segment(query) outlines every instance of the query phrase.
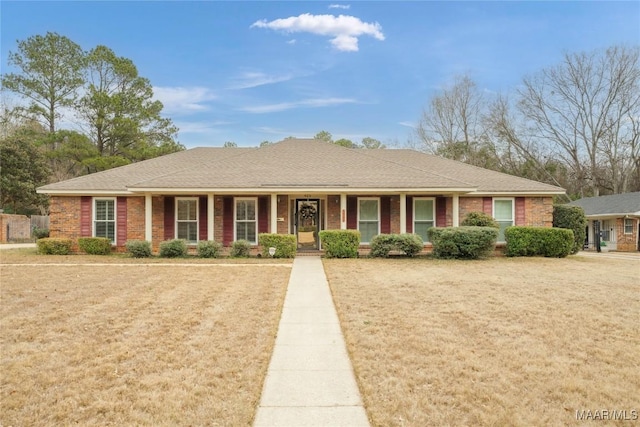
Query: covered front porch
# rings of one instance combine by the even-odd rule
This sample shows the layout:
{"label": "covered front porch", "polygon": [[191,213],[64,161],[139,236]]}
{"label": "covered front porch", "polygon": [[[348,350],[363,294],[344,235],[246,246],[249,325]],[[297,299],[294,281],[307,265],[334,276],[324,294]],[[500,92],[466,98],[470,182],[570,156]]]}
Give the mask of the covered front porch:
{"label": "covered front porch", "polygon": [[228,247],[235,240],[245,239],[254,245],[258,245],[258,233],[292,234],[297,236],[298,251],[313,251],[322,249],[318,236],[320,230],[333,229],[358,229],[362,234],[362,243],[365,247],[374,235],[385,233],[415,233],[423,235],[423,240],[427,241],[426,230],[433,226],[458,226],[461,216],[467,211],[483,208],[482,198],[468,199],[461,210],[459,194],[404,193],[333,193],[307,191],[263,194],[258,193],[226,194],[215,193],[199,194],[169,194],[157,195],[149,192],[144,195],[145,239],[157,247],[161,241],[180,238],[194,244],[202,240],[216,240]]}

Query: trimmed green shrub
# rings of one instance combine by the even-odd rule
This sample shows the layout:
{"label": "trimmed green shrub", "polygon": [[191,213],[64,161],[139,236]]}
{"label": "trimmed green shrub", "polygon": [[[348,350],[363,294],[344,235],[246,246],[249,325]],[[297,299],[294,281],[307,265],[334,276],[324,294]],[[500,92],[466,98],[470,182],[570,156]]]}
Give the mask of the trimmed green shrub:
{"label": "trimmed green shrub", "polygon": [[493,227],[463,226],[459,227],[449,227],[445,228],[435,227],[429,228],[428,232],[429,238],[433,245],[433,256],[437,258],[448,259],[478,259],[487,257],[493,254],[499,230]]}
{"label": "trimmed green shrub", "polygon": [[389,256],[390,251],[394,249],[396,240],[393,234],[380,234],[373,237],[370,244],[371,248],[369,255],[372,257],[380,257],[385,258]]}
{"label": "trimmed green shrub", "polygon": [[230,256],[236,258],[246,258],[250,257],[251,244],[249,241],[242,239],[235,241],[232,244],[230,252]]}
{"label": "trimmed green shrub", "polygon": [[561,205],[555,205],[553,209],[553,227],[568,229],[572,230],[574,235],[574,244],[571,253],[574,254],[582,249],[586,238],[586,234],[587,220],[583,209],[577,206]]}
{"label": "trimmed green shrub", "polygon": [[263,233],[259,235],[259,244],[262,248],[262,257],[272,257],[269,253],[269,248],[273,246],[276,250],[272,258],[294,258],[296,253],[296,235],[282,234]]}
{"label": "trimmed green shrub", "polygon": [[32,235],[35,239],[48,238],[50,234],[50,233],[49,229],[43,228],[34,227],[32,231]]}
{"label": "trimmed green shrub", "polygon": [[470,212],[460,224],[462,226],[472,226],[489,227],[500,228],[498,223],[494,220],[492,216],[485,213],[475,211],[477,212]]}
{"label": "trimmed green shrub", "polygon": [[505,255],[510,257],[519,256],[528,256],[565,257],[571,253],[574,247],[574,236],[572,230],[561,228],[535,227],[529,227],[516,226],[507,228],[505,232],[506,240],[506,246]]}
{"label": "trimmed green shrub", "polygon": [[197,253],[198,257],[205,258],[216,258],[220,257],[222,249],[222,244],[218,242],[212,240],[210,241],[200,241],[197,246]]}
{"label": "trimmed green shrub", "polygon": [[424,245],[421,236],[414,234],[405,233],[403,234],[381,234],[374,236],[371,242],[371,249],[370,256],[375,257],[380,257],[387,258],[391,250],[397,250],[410,257],[414,256],[422,250]]}
{"label": "trimmed green shrub", "polygon": [[151,244],[149,241],[139,240],[130,240],[125,243],[126,250],[132,257],[137,258],[146,258],[151,256]]}
{"label": "trimmed green shrub", "polygon": [[184,257],[187,255],[187,248],[186,241],[182,239],[171,239],[173,240],[164,241],[160,243],[159,250],[159,257],[171,258]]}
{"label": "trimmed green shrub", "polygon": [[358,258],[358,249],[361,238],[361,233],[357,230],[322,230],[319,234],[325,254],[326,258]]}
{"label": "trimmed green shrub", "polygon": [[101,237],[83,237],[78,239],[78,246],[81,250],[87,254],[94,255],[107,255],[111,253],[111,243],[110,239]]}
{"label": "trimmed green shrub", "polygon": [[397,249],[404,253],[407,257],[413,257],[419,253],[424,248],[424,243],[420,235],[407,233],[397,235],[396,241]]}
{"label": "trimmed green shrub", "polygon": [[71,239],[57,238],[42,238],[37,241],[37,249],[39,254],[50,255],[67,255],[71,253],[71,249],[73,243]]}

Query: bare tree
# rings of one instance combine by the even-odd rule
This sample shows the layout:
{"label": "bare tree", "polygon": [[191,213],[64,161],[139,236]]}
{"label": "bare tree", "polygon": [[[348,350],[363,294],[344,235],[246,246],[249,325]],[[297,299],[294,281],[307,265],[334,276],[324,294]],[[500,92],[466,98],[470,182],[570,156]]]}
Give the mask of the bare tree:
{"label": "bare tree", "polygon": [[446,157],[474,164],[484,163],[486,159],[478,155],[487,143],[486,132],[483,122],[483,118],[487,105],[486,101],[474,82],[467,76],[456,77],[453,87],[443,89],[439,95],[432,98],[427,109],[423,113],[417,129],[417,136],[422,143],[425,151]]}
{"label": "bare tree", "polygon": [[603,190],[616,193],[628,189],[628,181],[625,177],[632,174],[637,153],[638,127],[633,124],[640,115],[640,83],[639,48],[613,47],[603,51],[596,51],[589,53],[565,54],[563,62],[557,66],[545,69],[533,76],[525,78],[523,88],[519,90],[520,100],[518,105],[539,144],[550,144],[553,154],[567,165],[577,180],[585,182],[580,191],[582,195],[592,194],[597,195]]}

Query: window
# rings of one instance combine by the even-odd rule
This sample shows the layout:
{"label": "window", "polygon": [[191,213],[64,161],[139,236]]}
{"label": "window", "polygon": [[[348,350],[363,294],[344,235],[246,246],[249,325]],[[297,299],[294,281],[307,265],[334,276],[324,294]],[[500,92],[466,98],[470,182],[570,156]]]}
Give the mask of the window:
{"label": "window", "polygon": [[380,233],[379,229],[380,225],[379,216],[379,199],[375,198],[358,198],[358,229],[361,234],[361,239],[362,243],[367,243],[371,242],[372,238]]}
{"label": "window", "polygon": [[198,202],[197,198],[176,198],[176,238],[185,240],[190,244],[195,244],[198,240]]}
{"label": "window", "polygon": [[94,209],[93,232],[93,237],[104,237],[109,239],[115,245],[116,216],[115,215],[115,198],[110,198],[108,199],[94,199]]}
{"label": "window", "polygon": [[257,214],[257,198],[235,198],[235,240],[243,239],[248,241],[253,244],[257,244]]}
{"label": "window", "polygon": [[435,206],[434,199],[428,198],[414,198],[413,210],[413,232],[421,236],[424,242],[428,242],[428,237],[427,230],[434,226],[435,212],[434,213]]}
{"label": "window", "polygon": [[624,219],[624,234],[633,234],[633,219],[629,219],[628,218]]}
{"label": "window", "polygon": [[505,242],[505,229],[509,226],[514,225],[514,198],[495,198],[493,201],[493,213],[494,218],[498,223],[500,227],[497,241],[501,242]]}

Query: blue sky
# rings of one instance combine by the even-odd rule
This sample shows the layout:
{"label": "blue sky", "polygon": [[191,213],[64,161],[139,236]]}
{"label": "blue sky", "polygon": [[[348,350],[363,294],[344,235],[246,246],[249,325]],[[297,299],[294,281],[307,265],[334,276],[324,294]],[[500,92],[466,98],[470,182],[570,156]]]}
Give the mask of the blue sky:
{"label": "blue sky", "polygon": [[43,2],[1,1],[1,72],[13,71],[7,67],[7,53],[16,48],[16,41],[51,31],[66,36],[88,50],[102,43],[135,63],[141,76],[149,78],[167,114],[180,127],[179,141],[188,147],[221,145],[228,140],[243,146],[257,146],[262,140],[278,141],[288,136],[309,137],[324,129],[332,133],[335,139],[346,138],[358,142],[367,135],[388,144],[406,144],[429,99],[458,75],[467,74],[487,93],[513,92],[523,77],[560,62],[563,52],[589,51],[617,44],[636,45],[640,42],[640,2],[487,2],[387,1],[371,2],[338,2],[274,1],[244,2],[184,1]]}

